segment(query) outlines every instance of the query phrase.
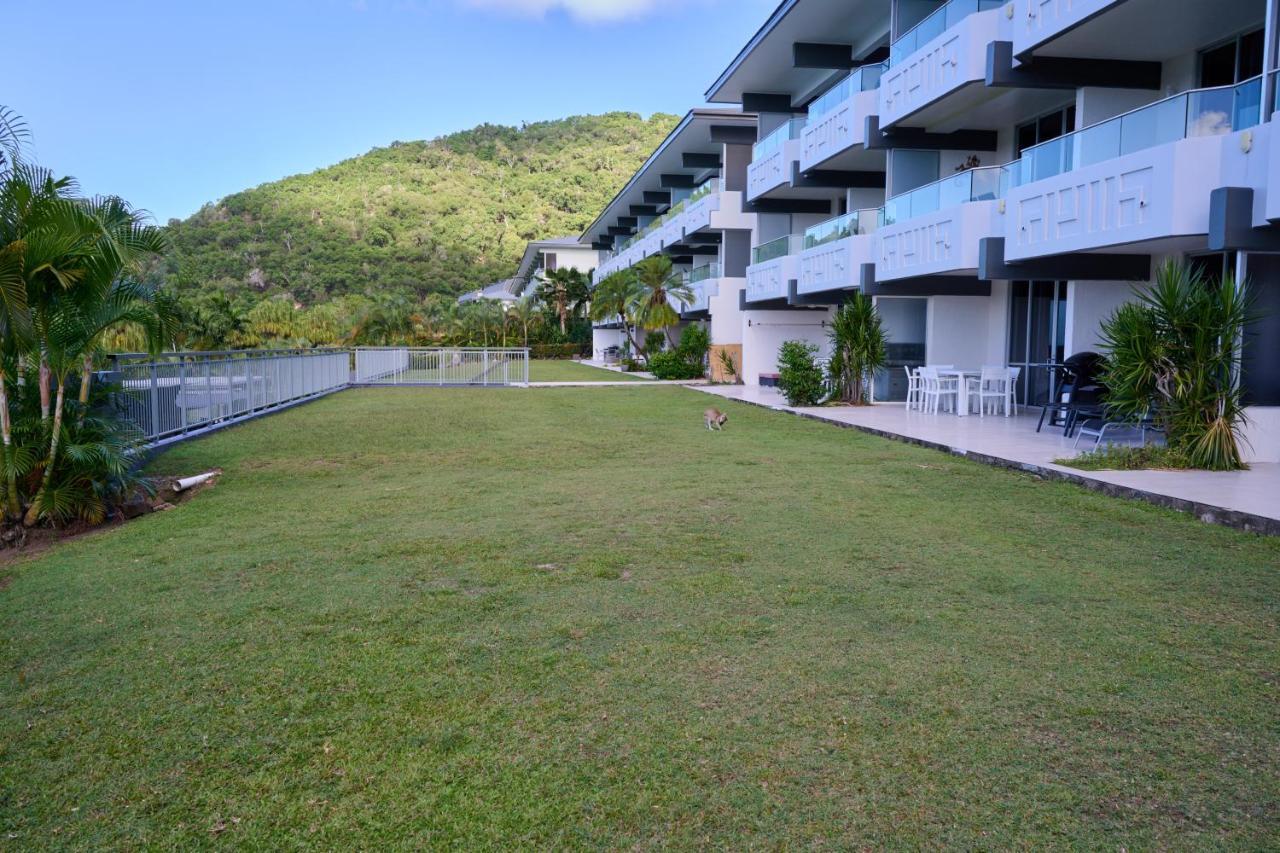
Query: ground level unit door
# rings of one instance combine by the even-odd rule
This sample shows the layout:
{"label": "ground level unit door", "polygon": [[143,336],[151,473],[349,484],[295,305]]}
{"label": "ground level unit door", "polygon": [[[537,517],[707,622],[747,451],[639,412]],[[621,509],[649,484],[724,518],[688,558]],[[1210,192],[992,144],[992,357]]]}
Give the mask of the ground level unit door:
{"label": "ground level unit door", "polygon": [[1011,281],[1010,285],[1009,366],[1021,368],[1017,390],[1018,400],[1025,405],[1044,405],[1052,392],[1056,366],[1061,364],[1066,356],[1065,347],[1067,307],[1067,281]]}

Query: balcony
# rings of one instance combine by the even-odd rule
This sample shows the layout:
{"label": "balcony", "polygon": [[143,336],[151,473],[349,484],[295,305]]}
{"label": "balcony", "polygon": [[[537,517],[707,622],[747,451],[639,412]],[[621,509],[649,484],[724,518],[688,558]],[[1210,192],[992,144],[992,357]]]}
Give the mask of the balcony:
{"label": "balcony", "polygon": [[749,200],[753,200],[778,187],[789,183],[791,176],[791,164],[799,159],[800,145],[799,138],[805,125],[805,118],[799,117],[784,123],[754,145],[752,162],[748,168],[747,196]]}
{"label": "balcony", "polygon": [[878,111],[881,128],[887,128],[949,94],[967,85],[985,81],[987,44],[1002,37],[1002,30],[1010,24],[1002,9],[1007,0],[951,0],[891,45],[889,67],[881,76]]}
{"label": "balcony", "polygon": [[1010,171],[1006,165],[971,169],[888,199],[880,214],[876,278],[882,281],[925,275],[963,274],[977,270],[979,240],[1004,233],[1003,225],[1004,199],[1009,187]]}
{"label": "balcony", "polygon": [[1066,33],[1111,7],[1120,5],[1125,0],[1039,0],[1014,0],[1013,52],[1015,56],[1024,54]]}
{"label": "balcony", "polygon": [[865,143],[865,118],[876,113],[878,104],[878,89],[881,77],[888,66],[886,62],[860,67],[819,98],[810,104],[807,122],[801,135],[800,162],[802,171],[812,168]]}
{"label": "balcony", "polygon": [[1151,241],[1175,241],[1166,248],[1195,249],[1203,244],[1199,237],[1208,233],[1209,194],[1221,186],[1261,187],[1268,155],[1255,151],[1266,142],[1266,132],[1257,127],[1261,117],[1261,77],[1236,85],[1184,92],[1028,149],[1014,166],[1014,186],[1009,193],[1005,256],[1007,261],[1112,247],[1140,253],[1152,252]]}
{"label": "balcony", "polygon": [[710,311],[710,299],[718,293],[719,281],[721,277],[720,265],[715,262],[694,268],[684,275],[684,280],[692,292],[693,300],[688,303],[681,302],[673,305],[681,314]]}
{"label": "balcony", "polygon": [[786,298],[788,294],[788,282],[797,278],[799,253],[803,244],[801,235],[787,235],[752,248],[752,262],[746,271],[745,299],[749,302],[756,302]]}
{"label": "balcony", "polygon": [[875,262],[874,235],[878,227],[879,209],[857,210],[807,229],[803,237],[802,250],[799,255],[797,293],[812,293],[851,288],[859,285],[861,265]]}

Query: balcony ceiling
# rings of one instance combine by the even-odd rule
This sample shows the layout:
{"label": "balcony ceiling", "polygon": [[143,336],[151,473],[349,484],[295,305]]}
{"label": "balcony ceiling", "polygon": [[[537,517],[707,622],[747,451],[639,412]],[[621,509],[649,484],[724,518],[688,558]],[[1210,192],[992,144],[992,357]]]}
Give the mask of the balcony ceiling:
{"label": "balcony ceiling", "polygon": [[793,67],[793,44],[797,42],[842,43],[852,44],[856,55],[863,55],[879,44],[888,44],[890,0],[784,0],[764,26],[743,49],[705,94],[710,103],[741,103],[744,92],[792,95],[793,103],[802,103],[836,72],[822,69],[797,69]]}
{"label": "balcony ceiling", "polygon": [[1126,0],[1115,7],[1084,23],[1035,51],[1035,55],[1086,58],[1161,61],[1202,48],[1251,28],[1262,27],[1267,0]]}
{"label": "balcony ceiling", "polygon": [[644,203],[644,190],[661,190],[661,176],[673,174],[685,175],[696,180],[716,170],[684,168],[683,155],[687,153],[722,154],[723,144],[711,140],[711,127],[724,125],[756,127],[756,115],[735,110],[723,109],[695,109],[688,113],[582,235],[581,242],[588,243],[611,226],[617,224],[618,216],[630,216],[630,205]]}

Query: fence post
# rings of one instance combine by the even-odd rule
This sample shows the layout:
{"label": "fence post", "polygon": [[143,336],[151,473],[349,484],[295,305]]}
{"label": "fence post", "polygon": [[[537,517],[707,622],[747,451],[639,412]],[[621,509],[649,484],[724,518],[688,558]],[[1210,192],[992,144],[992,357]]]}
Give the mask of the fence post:
{"label": "fence post", "polygon": [[[185,365],[185,358],[182,356],[178,356],[178,383],[177,392],[175,396],[175,404],[179,401],[185,400],[185,380],[186,376]],[[178,404],[181,431],[184,433],[188,430],[187,413],[185,403]]]}
{"label": "fence post", "polygon": [[150,395],[151,423],[152,427],[151,438],[157,438],[160,432],[159,423],[159,397],[158,374],[158,365],[153,359],[150,364]]}

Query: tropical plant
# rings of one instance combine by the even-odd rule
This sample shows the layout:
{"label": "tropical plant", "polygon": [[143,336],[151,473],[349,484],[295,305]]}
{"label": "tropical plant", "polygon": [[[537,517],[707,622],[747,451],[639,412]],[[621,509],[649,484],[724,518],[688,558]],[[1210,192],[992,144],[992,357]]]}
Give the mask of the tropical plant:
{"label": "tropical plant", "polygon": [[710,335],[704,326],[697,324],[686,327],[677,346],[671,349],[651,355],[648,360],[649,371],[658,379],[673,380],[694,379],[705,375],[706,356],[710,346]]}
{"label": "tropical plant", "polygon": [[538,291],[539,298],[552,307],[559,322],[561,333],[567,334],[569,318],[578,314],[586,304],[590,295],[589,280],[585,274],[576,269],[568,267],[562,267],[555,270],[544,273],[539,282]]}
{"label": "tropical plant", "polygon": [[726,348],[722,348],[717,353],[717,357],[720,364],[722,377],[727,377],[732,379],[734,384],[741,384],[742,380],[738,363],[734,358],[732,352]]}
{"label": "tropical plant", "polygon": [[529,332],[531,327],[536,326],[542,315],[538,312],[537,305],[532,296],[526,295],[512,304],[509,314],[515,324],[520,328],[522,335],[522,347],[529,347]]}
{"label": "tropical plant", "polygon": [[[89,413],[93,359],[104,343],[127,329],[135,329],[151,351],[157,351],[168,341],[171,316],[164,299],[138,278],[147,262],[166,248],[162,232],[146,222],[147,216],[116,197],[80,199],[75,182],[23,161],[11,140],[17,120],[0,106],[0,146],[6,153],[0,176],[0,432],[3,436],[4,516],[10,524],[21,518],[28,527],[42,519],[60,521],[77,514],[90,520],[100,517],[105,496],[127,477],[122,457],[112,451],[119,431]],[[35,389],[21,379],[26,365],[37,367]],[[75,400],[67,400],[68,383],[77,376],[80,390]]]}
{"label": "tropical plant", "polygon": [[589,316],[593,320],[600,322],[615,321],[620,324],[631,350],[638,352],[641,348],[634,334],[635,322],[632,310],[637,301],[637,283],[633,272],[629,269],[616,272],[606,277],[597,284],[591,295]]}
{"label": "tropical plant", "polygon": [[1150,288],[1135,287],[1135,301],[1120,306],[1102,324],[1102,348],[1107,360],[1102,379],[1107,389],[1105,401],[1112,416],[1134,422],[1150,417],[1164,429],[1168,446],[1198,467],[1216,471],[1244,468],[1240,445],[1245,413],[1239,380],[1241,335],[1250,317],[1246,299],[1231,276],[1217,283],[1182,263],[1171,259],[1160,266]]}
{"label": "tropical plant", "polygon": [[837,309],[832,319],[829,334],[832,355],[828,367],[830,382],[838,399],[857,405],[863,404],[875,373],[885,368],[887,361],[887,337],[872,298],[860,292],[855,292],[850,300]]}
{"label": "tropical plant", "polygon": [[792,406],[815,406],[822,400],[825,392],[823,371],[816,361],[817,346],[804,341],[790,340],[781,345],[778,356],[779,376],[778,385],[788,404]]}
{"label": "tropical plant", "polygon": [[648,331],[663,330],[669,330],[679,322],[679,315],[671,303],[673,300],[688,303],[693,302],[693,293],[679,273],[674,272],[670,258],[662,255],[656,255],[644,259],[634,266],[635,286],[632,296],[631,312],[638,326]]}

